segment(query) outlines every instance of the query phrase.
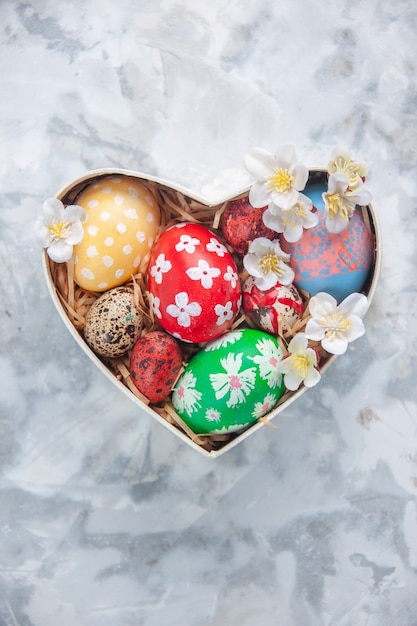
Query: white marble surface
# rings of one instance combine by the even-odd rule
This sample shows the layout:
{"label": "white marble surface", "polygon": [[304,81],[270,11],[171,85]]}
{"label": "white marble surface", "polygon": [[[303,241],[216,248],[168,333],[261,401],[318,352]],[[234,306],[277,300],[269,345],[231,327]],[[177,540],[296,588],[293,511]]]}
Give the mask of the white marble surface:
{"label": "white marble surface", "polygon": [[[0,626],[415,626],[417,622],[417,512],[416,302],[417,8],[414,0],[357,0],[322,3],[299,0],[268,1],[78,0],[5,0],[0,3],[0,259],[1,354],[0,363]],[[249,180],[242,166],[243,153],[256,144],[272,151],[286,140],[296,143],[301,160],[308,165],[324,165],[334,145],[341,144],[370,164],[369,182],[380,221],[384,247],[382,273],[376,296],[366,320],[367,332],[323,377],[322,381],[281,415],[277,432],[265,427],[217,460],[205,459],[136,408],[89,361],[65,329],[48,295],[31,226],[45,198],[79,175],[98,167],[130,168],[169,178],[214,198],[237,189]]]}

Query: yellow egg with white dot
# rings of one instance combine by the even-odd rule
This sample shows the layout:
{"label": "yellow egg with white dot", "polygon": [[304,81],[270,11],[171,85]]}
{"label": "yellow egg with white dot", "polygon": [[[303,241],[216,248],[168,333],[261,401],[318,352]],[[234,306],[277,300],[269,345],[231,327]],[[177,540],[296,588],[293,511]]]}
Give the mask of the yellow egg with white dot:
{"label": "yellow egg with white dot", "polygon": [[139,271],[146,271],[146,262],[160,228],[160,211],[154,195],[148,188],[133,177],[121,175],[113,175],[100,178],[89,184],[77,197],[75,203],[83,207],[87,216],[83,224],[84,234],[82,241],[74,247],[74,279],[79,286],[91,291],[106,291],[122,284]]}

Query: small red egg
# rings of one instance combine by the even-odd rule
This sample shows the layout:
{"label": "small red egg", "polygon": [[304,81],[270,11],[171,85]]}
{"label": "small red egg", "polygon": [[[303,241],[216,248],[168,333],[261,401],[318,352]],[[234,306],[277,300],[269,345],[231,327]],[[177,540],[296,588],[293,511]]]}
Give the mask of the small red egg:
{"label": "small red egg", "polygon": [[223,213],[220,225],[221,230],[225,239],[233,249],[236,254],[243,256],[247,253],[250,242],[259,237],[266,237],[272,240],[277,236],[275,232],[264,225],[263,220],[263,214],[267,207],[255,208],[250,204],[248,197],[231,201]]}
{"label": "small red egg", "polygon": [[167,397],[182,367],[182,351],[177,341],[171,336],[162,331],[151,331],[137,341],[131,354],[130,363],[130,372],[132,380],[137,389],[152,403],[159,403]]}
{"label": "small red egg", "polygon": [[260,329],[270,333],[284,335],[302,315],[303,309],[303,301],[297,289],[292,285],[283,285],[279,283],[267,291],[262,291],[256,286],[254,277],[249,276],[245,281],[243,285],[243,307],[246,314],[255,326]]}

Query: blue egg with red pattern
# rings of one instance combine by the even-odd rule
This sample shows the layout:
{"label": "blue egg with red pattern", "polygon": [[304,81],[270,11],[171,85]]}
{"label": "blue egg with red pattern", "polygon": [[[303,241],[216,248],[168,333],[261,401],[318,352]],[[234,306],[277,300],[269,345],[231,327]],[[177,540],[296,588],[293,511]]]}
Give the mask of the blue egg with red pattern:
{"label": "blue egg with red pattern", "polygon": [[339,303],[351,293],[360,292],[364,286],[372,270],[374,259],[374,237],[366,223],[360,208],[356,208],[346,228],[340,233],[329,233],[325,224],[326,217],[322,195],[327,189],[327,184],[317,183],[307,186],[303,193],[311,199],[316,210],[319,220],[317,225],[310,229],[305,229],[301,238],[297,242],[288,243],[281,233],[279,237],[282,250],[291,255],[290,264],[296,274],[293,282],[297,288],[306,291],[312,296],[320,292],[326,292],[333,296]]}

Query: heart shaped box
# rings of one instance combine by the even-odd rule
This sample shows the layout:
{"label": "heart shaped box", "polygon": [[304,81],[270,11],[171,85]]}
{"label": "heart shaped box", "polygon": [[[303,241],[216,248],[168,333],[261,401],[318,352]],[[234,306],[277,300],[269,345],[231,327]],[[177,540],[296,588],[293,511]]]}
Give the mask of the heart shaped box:
{"label": "heart shaped box", "polygon": [[[258,421],[239,433],[214,437],[195,435],[179,419],[173,419],[170,414],[166,415],[145,403],[145,399],[135,392],[133,385],[128,386],[122,376],[106,365],[88,346],[84,340],[81,333],[72,322],[55,279],[52,262],[45,251],[43,255],[43,266],[49,293],[65,325],[75,340],[101,372],[110,379],[117,388],[131,399],[143,412],[147,413],[187,444],[208,458],[214,458],[223,454],[247,438],[260,428],[275,418],[306,391],[306,387],[302,386],[296,392],[286,392],[277,405],[262,421]],[[62,188],[55,196],[66,205],[76,203],[77,196],[87,185],[104,176],[114,175],[133,176],[143,183],[152,185],[182,195],[187,203],[197,203],[213,211],[213,217],[221,206],[248,193],[248,188],[214,203],[209,201],[187,189],[160,178],[129,170],[106,168],[89,172]],[[376,216],[371,204],[365,208],[368,223],[375,240],[374,264],[370,275],[362,291],[367,295],[369,303],[372,301],[380,272],[381,258],[381,238]],[[310,180],[324,180],[327,175],[325,168],[310,168]],[[320,366],[321,374],[329,367],[337,356],[331,354]]]}

